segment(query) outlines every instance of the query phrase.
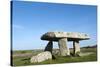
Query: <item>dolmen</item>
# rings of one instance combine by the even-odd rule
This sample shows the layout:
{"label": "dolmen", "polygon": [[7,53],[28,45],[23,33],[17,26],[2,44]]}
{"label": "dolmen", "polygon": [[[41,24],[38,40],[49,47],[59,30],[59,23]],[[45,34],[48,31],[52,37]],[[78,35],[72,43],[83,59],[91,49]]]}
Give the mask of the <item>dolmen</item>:
{"label": "dolmen", "polygon": [[86,34],[85,33],[71,32],[48,32],[46,33],[41,36],[41,40],[45,40],[49,41],[47,45],[44,50],[44,52],[42,52],[35,56],[31,57],[30,62],[33,63],[41,62],[49,59],[52,59],[53,57],[52,50],[53,52],[53,44],[54,40],[56,42],[58,42],[59,49],[60,55],[61,56],[70,56],[70,51],[67,44],[68,41],[73,41],[73,55],[76,56],[76,55],[80,56],[80,48],[79,41],[83,40],[87,40],[91,38]]}
{"label": "dolmen", "polygon": [[67,45],[68,40],[69,41],[73,41],[73,55],[75,56],[76,55],[80,55],[80,48],[79,41],[83,40],[87,40],[91,38],[86,34],[85,33],[71,32],[48,32],[44,34],[43,34],[41,38],[41,40],[45,40],[49,41],[46,47],[45,46],[45,51],[50,51],[52,54],[53,45],[53,41],[58,42],[59,49],[60,53],[60,56],[70,56],[70,51]]}

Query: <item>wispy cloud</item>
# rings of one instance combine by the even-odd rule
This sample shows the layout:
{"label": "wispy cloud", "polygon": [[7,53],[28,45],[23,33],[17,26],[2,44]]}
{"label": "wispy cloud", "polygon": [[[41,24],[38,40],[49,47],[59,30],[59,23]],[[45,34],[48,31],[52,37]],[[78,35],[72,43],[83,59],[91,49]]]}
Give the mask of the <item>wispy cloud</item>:
{"label": "wispy cloud", "polygon": [[13,24],[13,28],[18,29],[23,29],[25,28],[21,25]]}

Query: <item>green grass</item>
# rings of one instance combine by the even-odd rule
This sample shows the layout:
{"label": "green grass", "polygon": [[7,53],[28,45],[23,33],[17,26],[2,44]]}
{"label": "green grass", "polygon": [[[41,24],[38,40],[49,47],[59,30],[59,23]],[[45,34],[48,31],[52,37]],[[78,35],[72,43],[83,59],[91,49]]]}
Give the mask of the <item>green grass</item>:
{"label": "green grass", "polygon": [[[93,54],[87,56],[81,56],[81,57],[61,57],[61,56],[57,56],[56,54],[55,57],[57,58],[53,60],[47,60],[40,63],[30,63],[29,59],[30,60],[30,58],[31,56],[24,56],[25,57],[15,56],[15,57],[13,57],[12,61],[14,66],[23,66],[23,65],[58,64],[58,63],[88,62],[88,61],[97,61],[97,49],[96,48],[83,48],[81,49],[81,52],[85,53],[85,52],[93,52]],[[15,51],[14,54],[19,53],[20,54],[20,53],[32,53],[33,52],[33,55],[35,55],[41,52],[41,50],[40,51],[32,51],[31,49],[30,51],[25,51],[25,52],[22,51]],[[36,53],[35,52],[36,52]],[[35,54],[34,53],[35,53]]]}

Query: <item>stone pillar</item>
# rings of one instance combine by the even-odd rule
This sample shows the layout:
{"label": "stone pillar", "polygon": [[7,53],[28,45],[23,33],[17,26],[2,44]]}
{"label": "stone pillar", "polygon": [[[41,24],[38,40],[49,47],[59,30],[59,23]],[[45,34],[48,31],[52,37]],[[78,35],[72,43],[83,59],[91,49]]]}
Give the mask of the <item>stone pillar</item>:
{"label": "stone pillar", "polygon": [[53,46],[53,42],[51,41],[49,41],[49,42],[45,48],[44,52],[45,51],[50,51],[52,53]]}
{"label": "stone pillar", "polygon": [[73,41],[73,50],[74,56],[79,56],[80,52],[80,49],[79,40],[75,40],[77,41]]}
{"label": "stone pillar", "polygon": [[66,46],[67,40],[67,38],[61,38],[63,39],[59,39],[58,43],[61,56],[69,56],[70,54],[69,48]]}

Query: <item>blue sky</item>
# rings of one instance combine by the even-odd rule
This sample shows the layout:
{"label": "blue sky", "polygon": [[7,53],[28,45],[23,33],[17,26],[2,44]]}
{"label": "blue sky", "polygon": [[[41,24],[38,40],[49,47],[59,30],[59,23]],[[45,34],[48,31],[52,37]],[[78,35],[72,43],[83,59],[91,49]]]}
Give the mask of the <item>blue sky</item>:
{"label": "blue sky", "polygon": [[[19,50],[36,49],[44,49],[48,41],[42,41],[40,38],[42,35],[43,34],[49,31],[56,31],[73,32],[79,32],[86,33],[90,35],[91,39],[89,40],[80,41],[80,46],[95,45],[97,42],[97,8],[96,6],[82,5],[66,4],[49,3],[37,2],[31,2],[17,1],[13,1],[13,14],[12,18],[13,22],[12,26],[13,30],[13,42],[12,47],[13,45],[13,50]],[[57,43],[54,43],[54,48],[58,48],[58,47]],[[68,45],[70,47],[72,47],[72,42],[69,42]]]}

